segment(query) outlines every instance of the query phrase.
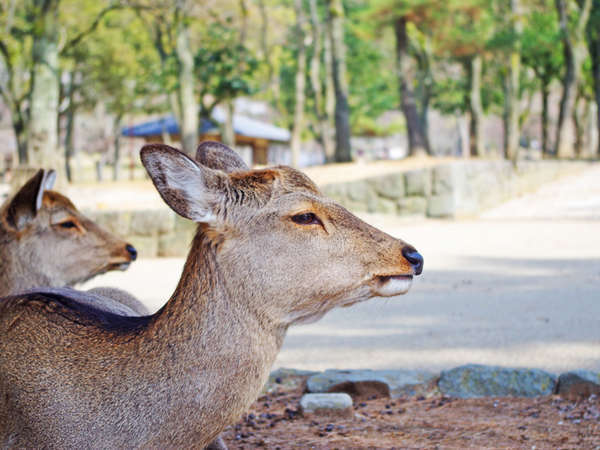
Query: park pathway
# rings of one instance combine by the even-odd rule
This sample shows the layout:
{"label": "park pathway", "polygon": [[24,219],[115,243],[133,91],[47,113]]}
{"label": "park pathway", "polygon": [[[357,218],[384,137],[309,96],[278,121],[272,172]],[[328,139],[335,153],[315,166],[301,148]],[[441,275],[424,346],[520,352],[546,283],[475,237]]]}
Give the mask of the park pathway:
{"label": "park pathway", "polygon": [[[411,243],[425,256],[425,271],[407,295],[388,299],[377,299],[349,308],[333,311],[316,323],[291,328],[275,366],[311,369],[342,368],[417,368],[437,370],[467,363],[536,367],[552,371],[584,368],[600,371],[600,165],[581,173],[544,186],[535,193],[513,200],[483,214],[477,219],[462,221],[411,220],[389,216],[367,215],[362,217],[386,231]],[[92,281],[89,285],[115,285],[127,289],[156,309],[167,299],[175,285],[183,263],[182,259],[141,260],[124,273],[112,273]]]}

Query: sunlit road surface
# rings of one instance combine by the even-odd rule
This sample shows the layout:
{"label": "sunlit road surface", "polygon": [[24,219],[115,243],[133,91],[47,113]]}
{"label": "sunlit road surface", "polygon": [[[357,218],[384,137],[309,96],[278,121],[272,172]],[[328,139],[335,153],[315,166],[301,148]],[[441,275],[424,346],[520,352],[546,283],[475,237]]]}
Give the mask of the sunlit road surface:
{"label": "sunlit road surface", "polygon": [[[516,199],[482,215],[480,219],[465,221],[412,220],[387,216],[363,215],[365,220],[414,245],[425,257],[425,269],[407,295],[384,299],[378,298],[349,308],[334,310],[316,323],[291,328],[275,366],[311,369],[342,368],[418,368],[436,370],[471,363],[534,367],[555,371],[584,368],[600,371],[600,165],[578,175],[544,186],[537,193]],[[168,299],[178,280],[184,259],[138,260],[127,272],[107,274],[88,283],[85,287],[109,285],[125,288],[156,310]]]}

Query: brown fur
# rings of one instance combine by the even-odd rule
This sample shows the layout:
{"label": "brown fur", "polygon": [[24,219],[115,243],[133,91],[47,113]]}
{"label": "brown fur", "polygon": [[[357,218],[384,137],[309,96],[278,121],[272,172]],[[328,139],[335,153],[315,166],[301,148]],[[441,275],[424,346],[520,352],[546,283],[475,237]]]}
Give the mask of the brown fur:
{"label": "brown fur", "polygon": [[[369,226],[338,205],[319,195],[305,177],[291,168],[283,167],[233,177],[222,171],[199,166],[176,149],[161,145],[144,147],[141,158],[160,193],[172,208],[201,223],[175,293],[161,310],[149,317],[124,317],[83,304],[65,293],[34,293],[6,298],[0,304],[0,446],[63,448],[199,448],[211,443],[226,426],[237,420],[260,392],[290,324],[317,319],[333,307],[347,305],[379,295],[391,276],[402,279],[415,271],[401,253],[405,244]],[[291,218],[308,211],[317,215],[322,223],[301,225]]]}
{"label": "brown fur", "polygon": [[[124,241],[103,229],[80,213],[68,198],[55,191],[47,190],[48,172],[40,170],[10,199],[0,209],[0,295],[2,296],[40,286],[48,286],[52,287],[69,286],[110,270],[126,268],[133,259]],[[62,225],[69,221],[73,226],[67,229]],[[36,206],[38,196],[42,201]]]}

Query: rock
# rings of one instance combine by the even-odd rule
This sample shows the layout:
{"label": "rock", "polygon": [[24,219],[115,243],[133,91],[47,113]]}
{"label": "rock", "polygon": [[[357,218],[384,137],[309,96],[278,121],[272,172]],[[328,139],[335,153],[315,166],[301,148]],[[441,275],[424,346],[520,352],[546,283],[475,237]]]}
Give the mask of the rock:
{"label": "rock", "polygon": [[349,418],[353,416],[353,404],[352,399],[348,394],[342,393],[322,393],[318,394],[310,393],[302,396],[300,403],[300,408],[302,415],[306,417],[315,416],[330,416],[345,417]]}
{"label": "rock", "polygon": [[432,168],[432,193],[435,195],[439,195],[453,193],[455,189],[458,166],[448,164]]}
{"label": "rock", "polygon": [[427,216],[440,218],[445,217],[454,217],[456,213],[456,200],[454,194],[442,194],[440,195],[434,195],[429,198],[427,204]]}
{"label": "rock", "polygon": [[277,389],[288,390],[296,389],[302,386],[306,383],[307,378],[318,373],[314,371],[303,370],[284,368],[280,368],[270,373],[269,378],[263,390],[265,392],[271,392]]}
{"label": "rock", "polygon": [[323,186],[322,191],[325,195],[335,201],[339,202],[343,202],[347,198],[346,189],[346,184],[340,183],[335,184],[331,184]]}
{"label": "rock", "polygon": [[163,234],[172,231],[175,225],[174,213],[172,211],[164,209],[166,210],[149,210],[133,211],[131,221],[131,233],[135,233],[136,235],[149,236],[157,234]]}
{"label": "rock", "polygon": [[392,200],[385,198],[377,197],[374,204],[375,212],[379,213],[388,214],[396,214],[397,208],[396,203]]}
{"label": "rock", "polygon": [[544,371],[537,369],[518,369],[478,365],[466,365],[442,372],[438,385],[441,393],[445,395],[462,398],[514,396],[515,397],[532,397],[553,394],[556,383],[556,377]]}
{"label": "rock", "polygon": [[131,220],[131,212],[127,211],[85,211],[84,214],[106,230],[119,236],[124,236],[129,233]]}
{"label": "rock", "polygon": [[407,196],[417,196],[426,197],[430,195],[431,191],[431,171],[427,169],[422,169],[410,171],[405,173],[406,193]]}
{"label": "rock", "polygon": [[311,376],[307,381],[307,390],[312,393],[319,392],[346,392],[361,397],[366,392],[372,391],[372,395],[387,396],[393,398],[423,394],[431,390],[435,376],[429,372],[410,370],[330,370]]}
{"label": "rock", "polygon": [[389,199],[393,199],[393,200],[401,198],[405,196],[405,180],[403,174],[392,174],[386,176],[368,179],[368,181],[373,187],[379,196]]}
{"label": "rock", "polygon": [[365,180],[361,180],[346,184],[346,191],[349,198],[354,201],[367,203],[375,194],[369,184]]}
{"label": "rock", "polygon": [[576,400],[580,398],[586,398],[593,394],[600,395],[600,373],[598,373],[586,370],[577,370],[561,374],[558,379],[557,394],[569,399]]}
{"label": "rock", "polygon": [[398,200],[397,206],[398,210],[397,211],[399,215],[425,215],[427,208],[427,199],[424,197],[406,197]]}

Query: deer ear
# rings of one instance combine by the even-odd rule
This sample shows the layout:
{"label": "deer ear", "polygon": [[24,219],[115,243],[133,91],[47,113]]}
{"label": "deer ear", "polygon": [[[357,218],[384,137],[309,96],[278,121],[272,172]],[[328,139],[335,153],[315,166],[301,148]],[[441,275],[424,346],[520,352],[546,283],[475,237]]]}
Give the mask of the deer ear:
{"label": "deer ear", "polygon": [[240,171],[248,171],[250,169],[239,155],[232,149],[221,143],[213,141],[205,141],[198,146],[196,154],[196,161],[201,164],[212,169],[220,170],[226,173],[230,173]]}
{"label": "deer ear", "polygon": [[216,221],[215,209],[221,197],[225,195],[223,190],[227,181],[227,176],[221,173],[199,165],[181,151],[162,144],[151,144],[143,147],[141,151],[141,160],[156,188],[165,202],[178,214],[195,222],[212,223]]}
{"label": "deer ear", "polygon": [[44,190],[52,190],[55,184],[57,175],[56,174],[55,170],[50,170],[46,171],[44,179]]}
{"label": "deer ear", "polygon": [[37,213],[42,207],[43,194],[46,187],[46,180],[49,173],[54,171],[47,172],[40,168],[36,174],[29,179],[12,198],[2,213],[5,221],[8,225],[17,230],[21,230],[32,220],[36,217]]}

